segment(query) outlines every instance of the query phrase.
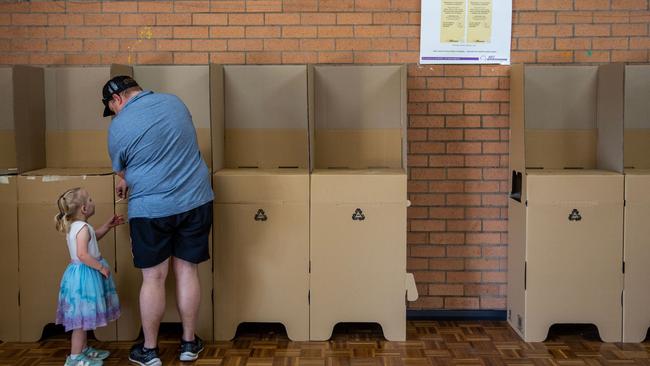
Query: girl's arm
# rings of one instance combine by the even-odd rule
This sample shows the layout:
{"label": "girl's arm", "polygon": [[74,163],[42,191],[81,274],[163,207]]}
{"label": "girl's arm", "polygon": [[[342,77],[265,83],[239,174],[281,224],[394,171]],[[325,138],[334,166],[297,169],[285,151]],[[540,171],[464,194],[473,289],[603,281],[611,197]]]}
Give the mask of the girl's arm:
{"label": "girl's arm", "polygon": [[100,240],[108,231],[114,227],[119,225],[124,224],[124,219],[122,215],[113,215],[109,220],[97,229],[96,228],[95,233],[97,240]]}
{"label": "girl's arm", "polygon": [[105,267],[96,259],[91,256],[88,252],[88,244],[90,240],[90,233],[87,225],[83,225],[85,226],[78,232],[76,237],[77,255],[80,261],[90,267],[101,272],[103,276],[107,278],[110,274],[109,270]]}

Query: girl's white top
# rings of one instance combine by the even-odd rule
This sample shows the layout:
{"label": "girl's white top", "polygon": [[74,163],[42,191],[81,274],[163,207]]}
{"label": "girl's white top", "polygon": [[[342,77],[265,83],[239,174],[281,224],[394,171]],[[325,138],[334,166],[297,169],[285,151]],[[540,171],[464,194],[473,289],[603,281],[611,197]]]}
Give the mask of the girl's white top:
{"label": "girl's white top", "polygon": [[81,229],[85,226],[87,226],[90,234],[90,239],[88,245],[87,251],[93,258],[98,259],[101,257],[96,237],[95,232],[92,226],[86,222],[82,221],[74,221],[71,225],[69,231],[67,235],[67,243],[71,259],[74,261],[78,261],[79,259],[77,255],[77,235]]}

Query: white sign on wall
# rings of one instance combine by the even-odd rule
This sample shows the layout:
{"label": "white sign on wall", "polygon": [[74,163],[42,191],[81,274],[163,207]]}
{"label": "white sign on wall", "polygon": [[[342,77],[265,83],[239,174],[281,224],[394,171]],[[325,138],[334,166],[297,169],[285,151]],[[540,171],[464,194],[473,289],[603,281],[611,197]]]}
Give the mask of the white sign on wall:
{"label": "white sign on wall", "polygon": [[420,64],[510,64],[511,29],[512,17],[512,0],[422,0],[421,13]]}

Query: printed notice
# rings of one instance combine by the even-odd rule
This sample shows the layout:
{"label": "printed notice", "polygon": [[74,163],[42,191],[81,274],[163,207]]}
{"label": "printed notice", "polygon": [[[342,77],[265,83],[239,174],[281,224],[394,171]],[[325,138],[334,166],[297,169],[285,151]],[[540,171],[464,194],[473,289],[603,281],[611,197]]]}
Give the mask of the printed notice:
{"label": "printed notice", "polygon": [[440,43],[455,42],[464,42],[465,38],[466,0],[442,0],[441,3],[440,34]]}
{"label": "printed notice", "polygon": [[467,41],[469,43],[483,43],[490,42],[492,23],[492,0],[468,0]]}
{"label": "printed notice", "polygon": [[420,63],[425,64],[510,64],[512,0],[422,0],[421,14]]}

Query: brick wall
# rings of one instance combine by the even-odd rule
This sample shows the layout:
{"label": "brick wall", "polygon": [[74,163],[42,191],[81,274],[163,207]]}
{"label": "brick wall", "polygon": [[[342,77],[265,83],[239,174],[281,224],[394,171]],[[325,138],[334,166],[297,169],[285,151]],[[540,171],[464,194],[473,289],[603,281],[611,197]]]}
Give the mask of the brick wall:
{"label": "brick wall", "polygon": [[[89,65],[117,63],[142,64],[275,63],[409,63],[409,195],[413,205],[409,209],[408,270],[415,273],[421,297],[411,309],[505,309],[507,234],[508,66],[418,66],[420,0],[267,0],[83,1],[0,2],[0,64],[66,64]],[[541,63],[561,63],[648,62],[650,10],[648,0],[513,0],[512,62]]]}

